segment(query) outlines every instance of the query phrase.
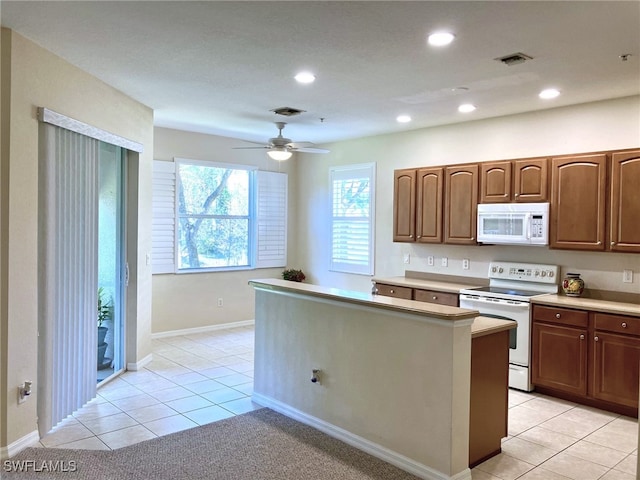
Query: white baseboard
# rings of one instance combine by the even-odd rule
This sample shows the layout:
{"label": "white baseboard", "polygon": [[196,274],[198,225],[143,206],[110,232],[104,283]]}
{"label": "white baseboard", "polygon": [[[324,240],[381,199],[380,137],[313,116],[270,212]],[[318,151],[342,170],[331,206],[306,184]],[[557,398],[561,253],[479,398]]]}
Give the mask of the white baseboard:
{"label": "white baseboard", "polygon": [[162,332],[153,333],[151,337],[155,339],[177,336],[181,336],[200,333],[205,333],[207,332],[225,329],[234,328],[245,326],[254,325],[255,321],[253,320],[241,321],[200,327]]}
{"label": "white baseboard", "polygon": [[299,410],[270,397],[253,392],[252,401],[260,405],[271,409],[293,419],[317,429],[354,447],[423,479],[432,480],[471,480],[471,470],[467,468],[453,476],[447,475],[428,466],[415,461],[405,456],[334,425]]}
{"label": "white baseboard", "polygon": [[129,371],[137,371],[142,369],[148,364],[152,361],[153,357],[151,353],[142,359],[138,362],[132,363],[127,363],[126,369]]}
{"label": "white baseboard", "polygon": [[39,431],[35,430],[30,433],[16,441],[12,443],[6,447],[0,447],[0,459],[3,460],[7,458],[11,457],[17,454],[21,451],[28,447],[34,446],[38,444],[40,437],[38,432]]}

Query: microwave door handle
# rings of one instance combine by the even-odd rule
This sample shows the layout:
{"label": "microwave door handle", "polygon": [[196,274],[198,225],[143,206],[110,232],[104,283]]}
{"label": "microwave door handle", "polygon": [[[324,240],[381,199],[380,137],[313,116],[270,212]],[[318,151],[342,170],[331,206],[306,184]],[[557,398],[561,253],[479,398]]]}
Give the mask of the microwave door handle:
{"label": "microwave door handle", "polygon": [[527,240],[531,240],[531,228],[532,218],[530,213],[526,213],[525,217],[526,229],[526,236]]}

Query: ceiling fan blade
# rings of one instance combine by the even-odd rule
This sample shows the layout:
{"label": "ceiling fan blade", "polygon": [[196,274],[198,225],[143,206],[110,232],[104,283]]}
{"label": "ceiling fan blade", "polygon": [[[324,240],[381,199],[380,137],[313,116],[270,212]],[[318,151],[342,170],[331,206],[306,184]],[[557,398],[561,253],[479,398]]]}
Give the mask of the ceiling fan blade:
{"label": "ceiling fan blade", "polygon": [[331,151],[327,149],[308,147],[303,147],[301,148],[292,148],[293,151],[307,153],[328,153]]}
{"label": "ceiling fan blade", "polygon": [[267,149],[271,148],[270,146],[266,146],[262,145],[264,146],[248,147],[232,147],[232,149]]}

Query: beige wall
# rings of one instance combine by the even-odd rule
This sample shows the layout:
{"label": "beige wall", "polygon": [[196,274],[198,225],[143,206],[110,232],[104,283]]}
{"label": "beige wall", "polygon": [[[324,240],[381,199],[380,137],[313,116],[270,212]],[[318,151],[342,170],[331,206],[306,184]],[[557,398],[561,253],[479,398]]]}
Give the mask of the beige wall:
{"label": "beige wall", "polygon": [[[299,255],[310,282],[319,284],[367,291],[370,287],[370,279],[364,276],[328,272],[328,206],[328,166],[372,162],[377,164],[375,276],[403,275],[406,269],[426,272],[486,277],[490,260],[521,261],[556,264],[560,265],[563,273],[570,270],[580,272],[588,287],[640,293],[640,254],[593,253],[553,250],[546,247],[418,245],[392,242],[392,214],[393,170],[401,168],[519,158],[640,147],[640,97],[636,96],[499,118],[340,142],[324,145],[332,151],[319,162],[314,156],[302,154],[298,162],[299,204],[298,229]],[[634,284],[622,283],[622,269],[634,269]],[[435,267],[426,266],[426,256],[436,257]],[[470,259],[470,270],[462,270],[462,258]],[[449,259],[447,268],[439,267],[442,256]],[[410,265],[403,264],[404,254],[410,254]]]}
{"label": "beige wall", "polygon": [[146,151],[140,156],[136,170],[138,211],[128,229],[138,235],[129,254],[130,267],[134,273],[132,289],[139,297],[130,303],[136,308],[128,313],[135,326],[130,336],[134,339],[128,350],[128,362],[134,362],[151,353],[151,271],[145,262],[145,253],[150,251],[151,209],[151,165],[153,142],[153,114],[151,109],[133,100],[12,31],[2,29],[2,62],[3,68],[2,99],[10,99],[10,111],[2,110],[2,206],[0,219],[2,232],[2,243],[0,297],[0,324],[2,332],[2,369],[6,379],[1,386],[4,404],[0,426],[0,447],[6,447],[36,430],[37,383],[33,383],[35,394],[25,403],[18,405],[16,389],[23,380],[37,380],[37,282],[38,124],[35,108],[42,106],[143,144]]}
{"label": "beige wall", "polygon": [[[159,333],[250,320],[254,319],[254,293],[247,283],[252,278],[279,278],[283,268],[239,270],[225,272],[153,275],[153,333]],[[155,128],[154,155],[156,160],[173,161],[174,157],[256,166],[262,170],[285,172],[289,175],[288,191],[289,203],[288,215],[289,223],[288,248],[287,257],[289,265],[293,267],[297,265],[296,252],[297,241],[295,235],[297,190],[295,181],[297,160],[295,156],[284,163],[270,160],[263,149],[251,150],[233,150],[233,146],[249,146],[244,142],[229,138],[162,128]],[[223,298],[223,307],[217,307],[217,298]]]}

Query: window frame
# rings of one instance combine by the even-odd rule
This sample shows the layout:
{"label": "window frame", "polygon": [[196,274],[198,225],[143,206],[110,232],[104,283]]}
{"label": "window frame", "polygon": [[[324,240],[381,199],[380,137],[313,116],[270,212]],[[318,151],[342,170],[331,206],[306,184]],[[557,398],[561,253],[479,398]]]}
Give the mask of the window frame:
{"label": "window frame", "polygon": [[[255,268],[256,237],[255,232],[256,220],[256,176],[257,166],[181,158],[174,158],[176,182],[175,200],[175,274],[205,273],[229,271],[251,270]],[[179,199],[180,165],[193,165],[206,167],[249,171],[248,200],[248,225],[247,229],[248,235],[247,255],[248,265],[214,267],[180,268],[180,219],[184,217],[192,217],[199,216],[212,219],[221,218],[245,218],[245,216],[227,215],[184,215],[179,213]]]}
{"label": "window frame", "polygon": [[[370,163],[353,164],[349,165],[335,166],[329,168],[329,230],[328,234],[329,240],[329,271],[370,276],[374,274],[375,268],[375,216],[376,178],[376,162],[368,162]],[[334,181],[336,176],[348,176],[342,180],[349,178],[349,172],[352,172],[352,178],[362,178],[362,170],[366,171],[369,179],[369,209],[368,224],[369,228],[368,251],[368,260],[367,265],[362,267],[346,262],[338,262],[334,261],[334,224],[336,217],[334,217]]]}

